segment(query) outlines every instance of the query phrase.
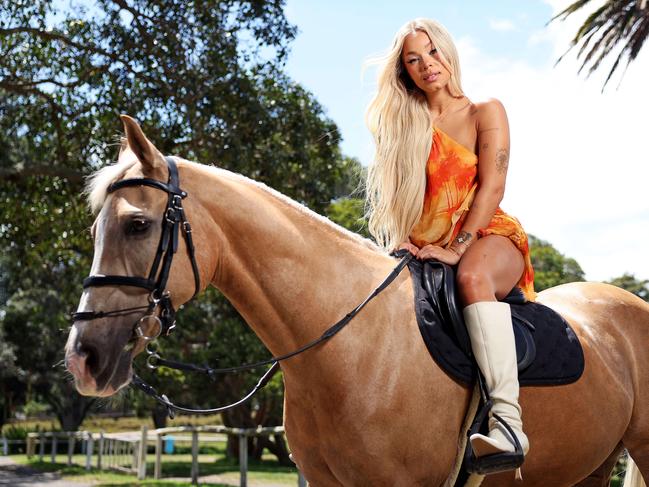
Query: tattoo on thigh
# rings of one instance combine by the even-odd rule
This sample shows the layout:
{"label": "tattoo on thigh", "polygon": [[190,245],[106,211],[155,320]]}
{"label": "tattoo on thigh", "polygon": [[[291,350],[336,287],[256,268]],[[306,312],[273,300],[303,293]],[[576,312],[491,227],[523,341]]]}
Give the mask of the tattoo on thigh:
{"label": "tattoo on thigh", "polygon": [[508,168],[508,163],[509,157],[507,149],[499,149],[496,154],[496,168],[499,173],[502,174],[506,173]]}

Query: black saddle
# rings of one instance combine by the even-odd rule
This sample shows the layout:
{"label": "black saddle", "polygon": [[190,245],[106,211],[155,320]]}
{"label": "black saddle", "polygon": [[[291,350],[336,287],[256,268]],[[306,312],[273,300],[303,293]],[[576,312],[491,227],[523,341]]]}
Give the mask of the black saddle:
{"label": "black saddle", "polygon": [[[465,384],[473,384],[477,377],[477,366],[472,356],[470,341],[456,291],[455,272],[452,267],[440,262],[411,259],[408,265],[411,273],[414,290],[417,322],[424,341],[432,357],[451,377]],[[503,301],[511,305],[518,360],[520,386],[557,385],[572,383],[580,377],[584,368],[583,350],[576,335],[568,323],[555,311],[539,303],[527,302],[519,288],[514,288]],[[408,251],[400,251],[394,255],[401,258]]]}

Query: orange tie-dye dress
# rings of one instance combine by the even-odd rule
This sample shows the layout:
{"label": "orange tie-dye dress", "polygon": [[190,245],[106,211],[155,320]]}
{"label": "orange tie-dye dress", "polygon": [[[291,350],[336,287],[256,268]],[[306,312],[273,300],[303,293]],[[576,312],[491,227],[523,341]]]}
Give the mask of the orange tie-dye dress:
{"label": "orange tie-dye dress", "polygon": [[[461,229],[478,187],[477,172],[478,156],[457,142],[435,126],[432,145],[427,165],[426,174],[427,180],[423,211],[420,219],[410,234],[410,241],[420,248],[428,244],[440,246],[448,248]],[[478,231],[478,238],[493,234],[508,237],[521,252],[524,258],[525,268],[518,285],[528,301],[534,301],[536,296],[534,289],[534,273],[531,261],[527,235],[518,220],[498,208],[488,226]]]}

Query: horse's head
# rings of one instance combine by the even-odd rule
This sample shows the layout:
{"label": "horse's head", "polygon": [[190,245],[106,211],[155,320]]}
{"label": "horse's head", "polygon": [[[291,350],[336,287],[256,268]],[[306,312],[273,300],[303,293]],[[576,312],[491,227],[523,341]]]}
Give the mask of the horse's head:
{"label": "horse's head", "polygon": [[[148,339],[155,337],[172,324],[174,308],[190,299],[198,289],[199,275],[192,266],[193,252],[188,252],[185,231],[190,229],[183,216],[182,201],[186,195],[173,180],[173,160],[170,164],[148,139],[133,119],[122,115],[127,143],[121,150],[118,163],[97,173],[90,184],[90,202],[97,214],[92,230],[95,250],[90,277],[84,283],[84,289],[66,346],[66,367],[73,374],[78,391],[84,395],[109,396],[128,383],[132,375],[132,359],[143,350]],[[172,265],[167,266],[168,249],[171,255],[175,241],[178,247]]]}

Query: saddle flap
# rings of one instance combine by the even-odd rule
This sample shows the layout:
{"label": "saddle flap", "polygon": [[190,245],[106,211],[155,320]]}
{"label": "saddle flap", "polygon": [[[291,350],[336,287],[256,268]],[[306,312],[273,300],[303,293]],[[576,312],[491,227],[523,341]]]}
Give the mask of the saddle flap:
{"label": "saddle flap", "polygon": [[[453,268],[440,262],[412,259],[408,264],[415,292],[415,309],[420,332],[431,355],[447,373],[461,382],[472,383],[475,377],[476,366],[472,357],[470,341],[455,289],[455,273]],[[553,310],[539,303],[526,303],[520,289],[516,288],[502,301],[510,303],[516,343],[520,385],[553,385],[571,383],[580,377],[584,369],[583,352],[579,342],[569,324]]]}

